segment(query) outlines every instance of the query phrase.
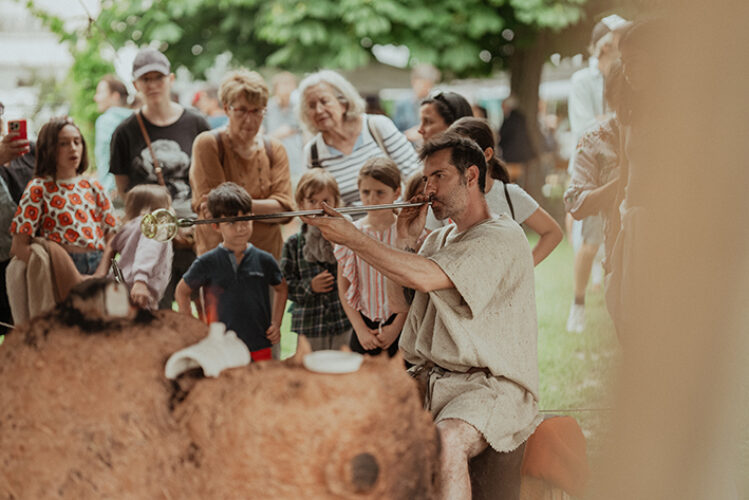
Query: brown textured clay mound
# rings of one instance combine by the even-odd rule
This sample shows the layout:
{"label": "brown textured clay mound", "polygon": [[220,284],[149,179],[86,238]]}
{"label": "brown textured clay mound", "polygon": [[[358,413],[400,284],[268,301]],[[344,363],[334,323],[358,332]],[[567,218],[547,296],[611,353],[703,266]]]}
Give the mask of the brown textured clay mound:
{"label": "brown textured clay mound", "polygon": [[194,446],[193,474],[189,475],[199,498],[360,499],[433,499],[438,449],[436,429],[428,413],[422,409],[415,384],[405,372],[400,356],[390,360],[383,356],[375,358],[367,357],[358,372],[344,375],[312,373],[301,367],[292,367],[282,363],[263,363],[226,371],[217,379],[206,379],[197,384],[175,411],[175,416],[185,427]]}
{"label": "brown textured clay mound", "polygon": [[208,331],[204,324],[183,315],[162,311],[150,323],[116,320],[103,330],[86,332],[75,326],[68,326],[53,316],[40,318],[11,332],[0,348],[0,498],[30,499],[57,498],[164,498],[164,481],[178,470],[174,462],[189,452],[171,415],[172,384],[163,377],[163,365],[171,353],[199,340]]}
{"label": "brown textured clay mound", "polygon": [[64,324],[61,314],[38,319],[8,335],[0,348],[0,499],[244,499],[424,499],[433,498],[438,448],[436,429],[427,413],[422,410],[415,385],[404,371],[401,358],[367,358],[357,373],[338,375],[312,373],[293,363],[266,362],[225,371],[217,379],[206,379],[192,371],[180,377],[178,385],[165,379],[163,372],[168,355],[203,338],[208,329],[198,321],[172,312],[158,312],[151,322],[123,320],[81,328]]}

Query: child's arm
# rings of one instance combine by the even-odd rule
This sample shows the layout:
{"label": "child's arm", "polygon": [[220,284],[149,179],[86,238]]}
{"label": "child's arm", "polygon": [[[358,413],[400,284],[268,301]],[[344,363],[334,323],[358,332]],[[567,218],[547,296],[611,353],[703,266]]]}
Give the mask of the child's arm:
{"label": "child's arm", "polygon": [[266,332],[266,337],[270,340],[272,344],[279,344],[281,335],[280,328],[282,323],[288,296],[288,286],[284,278],[278,285],[273,285],[274,293],[274,298],[272,308],[272,322]]}
{"label": "child's arm", "polygon": [[281,263],[281,269],[288,286],[288,299],[297,304],[303,306],[310,304],[314,304],[316,298],[313,292],[312,279],[304,279],[301,275],[300,264],[297,253],[299,241],[296,236],[292,236],[284,244]]}
{"label": "child's arm", "polygon": [[342,275],[342,266],[338,265],[338,291],[339,299],[346,315],[347,316],[362,347],[368,350],[377,348],[376,337],[370,331],[364,322],[359,312],[350,305],[346,298],[346,292],[351,285],[347,278]]}
{"label": "child's arm", "polygon": [[192,290],[186,283],[182,278],[178,284],[175,291],[175,298],[177,302],[178,306],[178,311],[191,317],[192,313],[190,301],[190,297]]}

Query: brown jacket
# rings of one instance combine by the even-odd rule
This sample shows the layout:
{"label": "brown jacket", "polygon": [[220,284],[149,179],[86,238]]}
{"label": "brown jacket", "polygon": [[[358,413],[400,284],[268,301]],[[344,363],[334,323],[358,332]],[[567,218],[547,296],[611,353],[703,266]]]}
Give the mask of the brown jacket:
{"label": "brown jacket", "polygon": [[[242,158],[235,154],[230,146],[226,131],[221,134],[224,154],[222,166],[220,159],[216,136],[212,131],[200,133],[194,142],[189,177],[192,193],[193,208],[197,213],[202,196],[225,181],[232,181],[245,188],[253,199],[275,199],[281,204],[284,210],[291,210],[293,205],[290,176],[287,154],[281,142],[271,139],[272,156],[274,161],[272,166],[263,144],[263,138],[258,134],[255,139],[256,145],[249,160]],[[280,224],[255,221],[251,241],[253,245],[272,254],[276,259],[280,260],[283,244]],[[221,235],[209,225],[197,225],[195,233],[195,251],[200,255],[216,247],[221,241]]]}

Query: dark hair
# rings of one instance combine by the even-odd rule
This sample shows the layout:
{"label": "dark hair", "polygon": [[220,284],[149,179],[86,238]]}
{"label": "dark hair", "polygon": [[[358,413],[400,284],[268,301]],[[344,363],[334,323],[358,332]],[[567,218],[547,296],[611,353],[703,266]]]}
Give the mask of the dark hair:
{"label": "dark hair", "polygon": [[467,100],[458,93],[447,91],[437,91],[421,101],[421,106],[428,104],[434,104],[437,112],[443,119],[448,126],[458,119],[465,116],[473,116],[473,111],[471,106]]}
{"label": "dark hair", "polygon": [[252,210],[252,198],[244,188],[233,182],[224,182],[209,192],[207,199],[207,206],[209,211],[214,218],[228,217],[235,216],[242,212],[246,214],[250,214]]}
{"label": "dark hair", "polygon": [[88,159],[86,142],[78,127],[70,117],[64,116],[60,117],[54,117],[41,127],[36,144],[36,162],[34,175],[38,177],[51,176],[56,180],[57,166],[58,140],[60,132],[65,126],[70,125],[76,128],[81,137],[82,151],[80,164],[76,170],[76,174],[82,174],[88,167]]}
{"label": "dark hair", "polygon": [[426,162],[427,158],[446,148],[451,150],[450,162],[458,171],[463,177],[468,168],[475,165],[479,171],[478,184],[481,192],[485,193],[485,178],[487,166],[483,151],[474,140],[449,130],[426,141],[422,147],[419,156],[422,162]]}
{"label": "dark hair", "polygon": [[401,174],[396,163],[391,159],[383,157],[377,157],[368,159],[360,170],[357,182],[358,185],[363,177],[370,177],[386,185],[395,191],[401,187]]}
{"label": "dark hair", "polygon": [[128,92],[127,88],[123,82],[111,74],[107,74],[101,78],[101,82],[102,81],[106,82],[109,89],[110,93],[117,92],[120,96],[120,104],[124,106],[127,104],[128,98]]}
{"label": "dark hair", "polygon": [[145,212],[149,212],[161,208],[169,208],[171,204],[171,198],[169,192],[166,187],[156,184],[141,184],[134,187],[128,191],[125,197],[125,220],[129,221],[141,215]]}
{"label": "dark hair", "polygon": [[411,174],[407,179],[405,183],[405,192],[403,198],[405,201],[409,200],[418,194],[423,194],[426,184],[426,179],[423,174],[423,172],[419,169]]}
{"label": "dark hair", "polygon": [[485,119],[470,117],[462,117],[451,125],[448,130],[473,139],[483,151],[491,147],[493,151],[492,158],[489,159],[487,165],[490,176],[504,183],[510,183],[509,175],[504,164],[497,156],[497,149],[495,141],[495,136],[488,123]]}

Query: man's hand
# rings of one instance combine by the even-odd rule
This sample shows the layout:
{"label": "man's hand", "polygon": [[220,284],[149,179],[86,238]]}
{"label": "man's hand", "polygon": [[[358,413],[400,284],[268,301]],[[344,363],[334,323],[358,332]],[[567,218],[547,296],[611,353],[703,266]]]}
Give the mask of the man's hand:
{"label": "man's hand", "polygon": [[281,334],[279,325],[275,324],[276,323],[272,323],[266,331],[266,336],[271,343],[275,345],[280,342]]}
{"label": "man's hand", "polygon": [[[424,205],[413,207],[408,207],[400,209],[396,224],[399,243],[408,244],[414,249],[416,242],[424,230],[429,205],[425,203]],[[424,202],[430,200],[425,194],[418,194],[409,200],[409,203]]]}
{"label": "man's hand", "polygon": [[329,271],[325,270],[313,277],[310,283],[310,287],[314,293],[326,293],[332,291],[335,284],[335,278]]}
{"label": "man's hand", "polygon": [[377,340],[377,346],[384,350],[387,350],[397,338],[400,332],[400,330],[397,325],[390,323],[392,324],[386,325],[381,327],[381,330],[373,330],[373,334],[374,334]]}
{"label": "man's hand", "polygon": [[145,283],[141,281],[136,281],[133,286],[130,292],[130,296],[132,303],[142,309],[146,309],[149,308],[150,300],[151,296],[149,291]]}
{"label": "man's hand", "polygon": [[14,139],[14,137],[9,134],[0,139],[0,166],[8,163],[18,157],[29,152],[30,148],[30,144],[29,140],[23,139]]}
{"label": "man's hand", "polygon": [[300,219],[305,223],[319,228],[324,238],[330,242],[345,245],[358,236],[362,234],[351,221],[343,217],[344,216],[324,202],[322,208],[325,215],[321,216],[305,216]]}

